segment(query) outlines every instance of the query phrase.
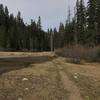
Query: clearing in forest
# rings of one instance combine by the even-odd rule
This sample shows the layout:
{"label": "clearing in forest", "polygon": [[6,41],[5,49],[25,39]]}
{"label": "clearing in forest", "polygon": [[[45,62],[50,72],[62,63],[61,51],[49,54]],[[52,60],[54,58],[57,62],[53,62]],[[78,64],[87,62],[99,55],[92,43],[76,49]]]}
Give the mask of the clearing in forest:
{"label": "clearing in forest", "polygon": [[65,58],[57,56],[55,54],[48,52],[39,53],[35,53],[15,52],[1,52],[0,55],[0,100],[100,100],[100,64],[98,63],[92,63],[76,64],[68,63]]}

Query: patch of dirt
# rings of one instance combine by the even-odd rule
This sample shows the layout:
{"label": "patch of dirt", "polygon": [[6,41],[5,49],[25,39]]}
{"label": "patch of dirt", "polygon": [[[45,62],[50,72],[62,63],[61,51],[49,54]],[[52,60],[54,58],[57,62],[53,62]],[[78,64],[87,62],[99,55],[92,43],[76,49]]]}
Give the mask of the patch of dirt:
{"label": "patch of dirt", "polygon": [[[82,66],[81,64],[79,65],[75,64],[67,63],[65,58],[55,56],[55,54],[50,52],[37,53],[17,52],[0,52],[0,100],[85,100],[95,100],[99,100],[100,86],[100,64],[95,63],[91,63],[87,64],[85,62]],[[83,95],[87,96],[88,97],[84,99],[83,96]]]}
{"label": "patch of dirt", "polygon": [[[58,75],[58,73],[56,71],[55,66],[51,63],[51,59],[52,60],[56,58],[50,54],[49,55],[51,56],[44,56],[49,54],[41,54],[41,56],[36,56],[28,57],[28,58],[26,61],[24,57],[21,59],[18,57],[16,61],[18,62],[15,62],[15,59],[3,58],[3,61],[1,57],[0,64],[1,64],[0,68],[2,68],[4,66],[7,71],[0,75],[0,100],[66,100],[67,97],[68,99],[67,91],[65,90],[64,89],[60,82]],[[31,63],[27,65],[27,67],[24,66],[25,62],[29,62],[31,61]],[[15,69],[11,70],[8,71],[8,68],[15,68]],[[18,66],[19,64],[21,66]],[[6,63],[6,68],[5,66]],[[41,62],[42,60],[42,64]],[[16,66],[16,68],[14,67]],[[18,69],[16,69],[17,68],[18,67]],[[30,59],[31,57],[31,60]],[[5,59],[7,60],[4,60]]]}
{"label": "patch of dirt", "polygon": [[69,100],[75,100],[73,99],[78,100],[83,100],[80,94],[80,90],[79,89],[68,77],[65,72],[61,71],[60,70],[61,80],[64,86],[64,88],[70,92]]}
{"label": "patch of dirt", "polygon": [[54,62],[53,60],[54,66],[55,64],[58,69],[60,75],[61,81],[64,87],[64,89],[65,89],[70,93],[69,96],[69,100],[75,100],[73,99],[78,100],[83,100],[80,94],[80,90],[73,81],[72,82],[64,71],[63,72],[64,69],[62,65],[62,61],[61,63],[62,60],[59,61],[59,59],[56,59]]}
{"label": "patch of dirt", "polygon": [[63,65],[64,69],[65,69],[69,72],[73,74],[75,73],[79,73],[79,74],[92,77],[97,79],[100,80],[100,64],[98,63],[90,63],[76,64],[68,63],[66,62],[66,58],[60,57],[58,59],[57,57],[57,62],[58,62],[60,66],[60,63],[62,67]]}
{"label": "patch of dirt", "polygon": [[80,93],[82,98],[84,99],[82,100],[100,100],[100,64],[98,63],[85,63],[81,65],[82,64],[74,64],[68,63],[67,64],[66,59],[60,57],[60,58],[57,59],[58,65],[59,65],[61,70],[65,72],[68,76],[67,77],[73,82],[75,86],[77,86],[78,89],[80,89]]}
{"label": "patch of dirt", "polygon": [[69,71],[71,73],[78,73],[82,75],[89,76],[100,80],[100,64],[95,63],[94,65],[94,63],[88,64],[78,65],[76,64],[64,63],[66,65],[63,65],[68,67],[66,67],[67,71]]}

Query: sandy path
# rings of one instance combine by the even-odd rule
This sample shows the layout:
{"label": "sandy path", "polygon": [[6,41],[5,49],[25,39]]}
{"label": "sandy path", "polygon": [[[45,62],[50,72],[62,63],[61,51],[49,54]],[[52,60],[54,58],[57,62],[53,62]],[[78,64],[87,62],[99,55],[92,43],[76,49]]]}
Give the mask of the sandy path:
{"label": "sandy path", "polygon": [[63,66],[62,62],[58,60],[57,62],[57,60],[52,62],[56,64],[53,65],[56,65],[57,69],[58,68],[60,76],[61,76],[61,81],[64,87],[64,90],[65,88],[68,92],[69,90],[70,95],[69,96],[69,100],[83,100],[80,94],[80,89],[75,85],[73,81],[71,81],[67,75],[63,70]]}
{"label": "sandy path", "polygon": [[69,79],[65,72],[61,71],[60,70],[61,80],[64,86],[64,88],[70,92],[69,100],[83,100],[80,95],[80,91],[76,85]]}

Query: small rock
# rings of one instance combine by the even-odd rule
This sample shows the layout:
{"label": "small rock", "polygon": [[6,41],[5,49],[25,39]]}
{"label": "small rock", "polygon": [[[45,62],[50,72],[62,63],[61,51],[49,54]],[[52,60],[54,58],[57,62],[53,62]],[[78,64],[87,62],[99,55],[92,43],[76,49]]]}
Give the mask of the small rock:
{"label": "small rock", "polygon": [[79,76],[74,76],[75,79],[79,78],[77,77]]}
{"label": "small rock", "polygon": [[28,81],[28,78],[23,78],[22,81]]}
{"label": "small rock", "polygon": [[78,75],[78,73],[75,73],[73,74]]}
{"label": "small rock", "polygon": [[22,98],[18,98],[18,100],[24,100]]}
{"label": "small rock", "polygon": [[29,90],[29,88],[25,88],[25,90]]}
{"label": "small rock", "polygon": [[87,100],[90,100],[90,97],[89,96],[85,96]]}
{"label": "small rock", "polygon": [[94,79],[95,82],[99,81],[95,79]]}

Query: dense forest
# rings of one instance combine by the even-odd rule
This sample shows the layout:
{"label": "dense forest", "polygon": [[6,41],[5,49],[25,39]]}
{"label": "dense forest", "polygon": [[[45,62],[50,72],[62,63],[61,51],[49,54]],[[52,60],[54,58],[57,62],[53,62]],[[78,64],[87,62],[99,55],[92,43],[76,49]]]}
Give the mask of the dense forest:
{"label": "dense forest", "polygon": [[77,0],[76,5],[74,9],[74,14],[73,18],[71,14],[70,7],[68,11],[68,16],[66,21],[65,24],[61,23],[60,23],[58,31],[56,28],[52,29],[48,29],[48,30],[46,33],[42,28],[41,22],[41,18],[40,15],[37,22],[31,19],[31,24],[26,24],[21,16],[21,12],[18,12],[17,16],[12,15],[14,14],[9,14],[9,12],[8,8],[3,6],[3,4],[0,4],[0,49],[3,50],[24,51],[26,50],[37,51],[49,51],[51,48],[51,42],[53,45],[53,49],[61,48],[65,46],[66,45],[76,45],[78,44],[86,46],[95,46],[100,45],[100,0],[89,0],[86,7],[84,1],[84,0]]}
{"label": "dense forest", "polygon": [[75,17],[71,18],[71,12],[69,8],[67,20],[65,24],[65,25],[62,23],[60,23],[58,35],[55,28],[54,30],[54,34],[55,40],[54,38],[55,42],[54,41],[55,45],[56,48],[61,47],[67,45],[75,45],[79,44],[77,45],[91,46],[95,46],[100,45],[100,0],[89,0],[87,4],[87,6],[85,6],[84,1],[85,0],[77,0],[76,5],[76,7],[74,9],[74,16]]}
{"label": "dense forest", "polygon": [[21,18],[21,14],[19,11],[16,17],[15,18],[13,14],[10,14],[9,16],[9,12],[7,7],[4,8],[2,4],[0,6],[0,48],[4,50],[15,50],[13,51],[20,50],[20,51],[23,50],[25,51],[26,50],[43,51],[50,50],[49,43],[49,35],[45,32],[42,30],[41,25],[41,20],[40,16],[37,22],[36,22],[32,20],[31,19],[31,23],[32,24],[28,25],[27,24],[23,22],[23,18]]}

